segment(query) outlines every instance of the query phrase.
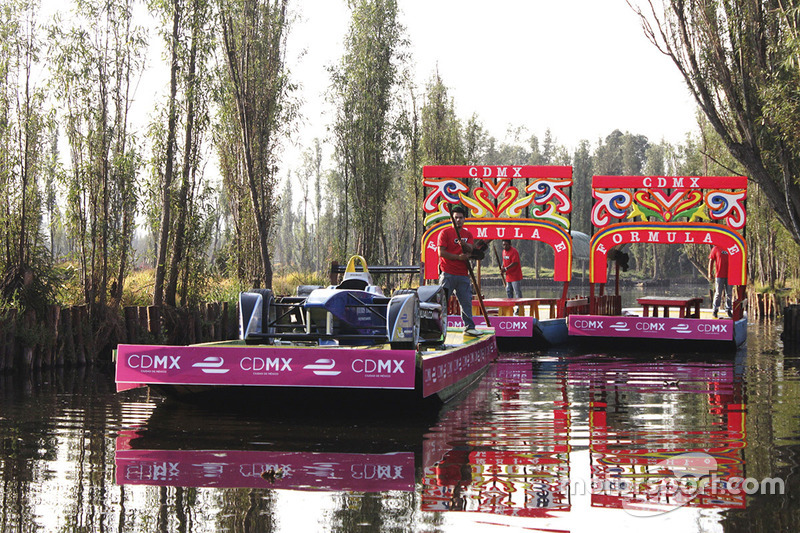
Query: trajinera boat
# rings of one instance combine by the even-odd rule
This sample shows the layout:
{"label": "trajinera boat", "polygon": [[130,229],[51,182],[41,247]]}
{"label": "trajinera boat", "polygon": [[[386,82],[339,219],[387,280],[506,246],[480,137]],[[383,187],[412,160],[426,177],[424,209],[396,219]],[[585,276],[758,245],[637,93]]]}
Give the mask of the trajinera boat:
{"label": "trajinera boat", "polygon": [[[747,247],[745,239],[747,178],[740,176],[592,176],[592,195],[595,200],[591,213],[593,232],[590,242],[590,279],[589,312],[570,315],[568,321],[570,338],[591,342],[608,340],[616,344],[631,340],[639,348],[647,348],[650,340],[682,350],[691,349],[722,351],[734,350],[745,343],[747,331],[746,295],[747,273]],[[732,310],[729,316],[722,302],[718,319],[707,306],[701,307],[708,295],[690,294],[675,296],[654,295],[637,298],[636,306],[624,307],[619,283],[620,267],[624,271],[628,259],[626,247],[637,242],[656,245],[687,244],[703,245],[705,257],[717,245],[727,257],[727,283],[731,287]],[[605,294],[609,270],[615,270],[614,294]]]}
{"label": "trajinera boat", "polygon": [[363,406],[365,401],[411,406],[420,401],[438,404],[447,401],[477,380],[497,355],[496,339],[490,330],[480,337],[464,337],[461,331],[447,328],[444,292],[438,284],[397,291],[391,296],[385,296],[379,286],[375,285],[365,260],[358,255],[350,259],[340,285],[312,289],[307,295],[277,296],[267,289],[242,292],[239,301],[240,339],[187,346],[119,345],[116,355],[116,379],[118,391],[145,386],[168,396],[199,399],[221,393],[272,395],[276,402],[312,406],[320,401]]}
{"label": "trajinera boat", "polygon": [[[470,212],[463,225],[478,239],[486,242],[506,239],[541,242],[553,250],[553,282],[562,284],[559,296],[545,298],[488,298],[483,301],[490,324],[499,340],[517,340],[516,344],[527,348],[562,344],[568,340],[566,318],[568,313],[588,310],[588,300],[584,298],[570,298],[568,294],[573,262],[573,237],[570,230],[572,206],[571,193],[572,181],[572,167],[565,166],[426,166],[423,170],[423,184],[427,190],[423,207],[425,214],[425,232],[422,238],[423,277],[429,281],[439,278],[437,239],[440,232],[450,225],[449,210],[452,204],[463,204]],[[457,326],[463,324],[455,302],[450,308],[450,325]],[[473,314],[476,324],[484,325],[487,319],[481,316],[480,304],[476,299],[473,303]],[[494,247],[499,243],[489,243],[489,247]]]}

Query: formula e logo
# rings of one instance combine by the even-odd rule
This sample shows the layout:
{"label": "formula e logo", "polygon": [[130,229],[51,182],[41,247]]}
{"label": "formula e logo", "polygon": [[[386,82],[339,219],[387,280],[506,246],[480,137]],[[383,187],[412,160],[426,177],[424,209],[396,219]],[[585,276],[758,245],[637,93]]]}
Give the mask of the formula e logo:
{"label": "formula e logo", "polygon": [[618,332],[625,332],[630,331],[630,329],[626,323],[621,321],[609,325],[610,328],[613,329]]}
{"label": "formula e logo", "polygon": [[323,358],[318,359],[312,364],[305,365],[303,368],[307,370],[312,370],[315,375],[322,376],[335,376],[340,374],[340,371],[332,370],[335,366],[335,362],[333,359]]}
{"label": "formula e logo", "polygon": [[223,374],[229,372],[230,369],[221,368],[224,363],[223,358],[218,356],[208,356],[203,361],[195,363],[191,366],[194,368],[200,368],[203,373],[212,374]]}
{"label": "formula e logo", "polygon": [[690,332],[690,328],[688,324],[684,323],[682,323],[678,325],[671,328],[671,329],[677,333],[685,334]]}

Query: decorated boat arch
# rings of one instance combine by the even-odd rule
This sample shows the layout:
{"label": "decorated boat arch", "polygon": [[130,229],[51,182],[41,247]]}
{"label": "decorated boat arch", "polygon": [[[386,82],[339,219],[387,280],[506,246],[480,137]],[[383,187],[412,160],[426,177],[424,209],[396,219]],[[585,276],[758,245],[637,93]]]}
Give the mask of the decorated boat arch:
{"label": "decorated boat arch", "polygon": [[[426,166],[423,170],[423,183],[426,192],[423,206],[425,229],[420,243],[424,278],[428,280],[439,279],[437,236],[452,223],[449,214],[451,205],[461,204],[470,211],[464,225],[476,238],[488,241],[504,239],[538,241],[551,246],[554,258],[554,281],[563,282],[563,290],[560,298],[490,299],[486,301],[488,307],[505,319],[490,320],[498,336],[532,336],[553,325],[546,321],[560,319],[562,325],[554,324],[566,340],[565,304],[568,286],[571,279],[573,251],[570,231],[572,168],[568,166],[541,166],[514,165],[510,166]],[[549,313],[547,320],[539,317],[539,306],[546,306]],[[512,316],[512,307],[520,315],[520,309],[525,309],[526,316]],[[553,343],[557,340],[545,334],[545,340]]]}
{"label": "decorated boat arch", "polygon": [[449,210],[451,205],[460,203],[468,208],[470,213],[465,225],[477,239],[495,240],[499,239],[534,240],[549,244],[553,249],[555,257],[554,280],[568,282],[571,276],[572,244],[569,232],[572,206],[569,190],[572,184],[572,167],[561,166],[426,166],[423,171],[424,185],[427,191],[423,206],[425,230],[422,240],[422,259],[425,266],[425,279],[435,279],[439,277],[437,243],[438,234],[450,225]]}
{"label": "decorated boat arch", "polygon": [[[593,206],[591,213],[593,232],[590,242],[590,315],[593,319],[570,317],[569,335],[593,337],[650,337],[680,340],[706,340],[740,345],[746,339],[745,290],[747,279],[747,249],[744,233],[746,219],[747,177],[738,176],[593,176],[592,181]],[[728,253],[728,284],[734,286],[732,322],[708,324],[700,312],[701,296],[638,298],[642,316],[623,316],[618,282],[613,295],[605,295],[605,285],[608,281],[609,264],[613,265],[626,246],[639,243],[654,244],[700,244],[719,247]],[[668,317],[671,306],[678,313],[677,319]],[[663,308],[662,316],[658,317],[659,308]]]}

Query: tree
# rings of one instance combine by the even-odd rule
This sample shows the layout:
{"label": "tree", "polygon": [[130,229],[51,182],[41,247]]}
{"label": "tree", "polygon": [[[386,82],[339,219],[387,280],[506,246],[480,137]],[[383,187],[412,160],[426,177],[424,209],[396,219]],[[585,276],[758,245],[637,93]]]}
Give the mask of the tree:
{"label": "tree", "polygon": [[800,243],[800,107],[797,100],[800,84],[797,21],[799,3],[795,0],[752,0],[748,1],[694,0],[665,0],[658,9],[652,0],[644,2],[645,10],[629,2],[639,16],[647,38],[675,64],[702,111],[727,148],[759,187],[783,226],[789,231],[795,242]]}
{"label": "tree", "polygon": [[572,162],[573,170],[573,177],[572,198],[573,208],[571,222],[571,229],[588,234],[592,233],[591,229],[590,214],[592,204],[591,187],[591,181],[593,173],[593,159],[589,140],[581,140],[574,153]]}
{"label": "tree", "polygon": [[401,264],[416,264],[420,262],[420,250],[419,246],[423,215],[422,208],[423,195],[422,172],[423,167],[421,109],[416,85],[413,80],[413,74],[407,66],[403,73],[402,83],[405,97],[402,101],[403,106],[398,122],[397,129],[403,144],[402,167],[399,186],[396,195],[395,209],[389,211],[389,216],[394,218],[388,223],[397,230],[389,233],[395,242],[392,248],[396,254],[396,263]]}
{"label": "tree", "polygon": [[273,274],[269,248],[270,234],[277,211],[278,163],[279,150],[283,136],[290,132],[297,115],[297,107],[290,97],[296,88],[290,81],[285,63],[286,41],[290,25],[287,16],[288,0],[220,0],[220,17],[228,76],[224,88],[235,104],[234,120],[240,141],[232,146],[243,163],[243,169],[236,165],[225,166],[228,181],[243,182],[249,197],[249,209],[256,231],[260,264],[259,272],[251,272],[252,276],[264,282],[266,287],[271,287]]}
{"label": "tree", "polygon": [[121,296],[121,281],[129,268],[128,251],[131,247],[136,196],[135,177],[138,171],[139,159],[129,127],[129,112],[132,87],[143,68],[141,54],[144,43],[141,29],[132,23],[132,1],[112,3],[89,1],[79,3],[67,26],[57,19],[50,29],[54,63],[53,82],[54,95],[62,105],[62,121],[70,148],[71,159],[66,182],[68,223],[71,235],[77,244],[85,299],[93,313],[98,308],[102,313],[111,286],[114,298]]}
{"label": "tree", "polygon": [[596,149],[594,161],[595,169],[595,173],[599,175],[623,175],[623,169],[622,154],[623,134],[620,130],[615,130],[605,138],[605,142],[601,141]]}
{"label": "tree", "polygon": [[[185,113],[183,150],[180,168],[180,184],[175,205],[176,217],[175,225],[172,231],[172,250],[164,300],[167,305],[175,306],[179,275],[183,265],[183,278],[189,280],[187,240],[191,238],[191,230],[187,228],[188,221],[192,214],[197,214],[192,202],[196,188],[201,160],[200,150],[203,134],[208,124],[208,100],[205,96],[209,83],[208,64],[213,42],[213,35],[209,23],[210,6],[206,0],[193,0],[186,6],[187,12],[183,20],[188,27],[181,33],[188,34],[181,40],[189,40],[188,46],[184,43],[181,49],[188,49],[188,58],[182,58],[186,65],[180,69],[186,73],[181,80]],[[184,283],[182,294],[187,294],[188,288]]]}
{"label": "tree", "polygon": [[424,165],[457,165],[463,163],[463,146],[461,138],[461,127],[455,113],[455,107],[453,101],[449,98],[447,89],[437,71],[428,83],[424,103],[421,110],[421,149]]}
{"label": "tree", "polygon": [[490,143],[488,134],[476,114],[473,114],[467,122],[464,130],[465,160],[465,164],[470,165],[482,164],[486,157]]}
{"label": "tree", "polygon": [[[319,272],[323,267],[323,261],[321,255],[321,246],[319,229],[322,205],[322,145],[319,139],[315,138],[312,142],[312,146],[303,152],[303,162],[301,170],[304,196],[303,201],[304,245],[308,252],[307,263],[303,266]],[[313,214],[309,217],[308,213],[309,207]],[[310,243],[304,241],[311,239]]]}
{"label": "tree", "polygon": [[181,0],[172,0],[161,6],[165,13],[172,18],[171,32],[167,38],[170,51],[170,90],[168,100],[168,118],[163,176],[161,182],[161,214],[154,289],[153,304],[160,305],[164,303],[164,285],[167,263],[167,251],[171,226],[171,214],[172,210],[171,193],[174,171],[174,156],[176,147],[177,127],[177,96],[181,18],[183,6]]}
{"label": "tree", "polygon": [[391,166],[388,158],[392,133],[390,112],[392,108],[399,50],[403,43],[402,29],[397,20],[397,0],[351,0],[352,17],[349,31],[345,41],[345,52],[337,68],[332,71],[333,98],[336,105],[336,116],[333,132],[336,159],[343,177],[356,240],[356,249],[370,262],[377,262],[380,256],[380,245],[384,237],[384,209],[392,184]]}
{"label": "tree", "polygon": [[51,117],[44,106],[48,95],[38,83],[37,71],[41,69],[41,31],[38,21],[38,2],[21,0],[0,7],[0,193],[2,197],[0,217],[0,238],[3,248],[0,266],[2,273],[0,289],[5,300],[19,297],[23,306],[42,303],[26,301],[21,295],[31,284],[30,274],[38,265],[36,259],[47,259],[41,251],[43,239],[40,230],[43,202],[41,189],[45,181],[48,128],[52,127]]}

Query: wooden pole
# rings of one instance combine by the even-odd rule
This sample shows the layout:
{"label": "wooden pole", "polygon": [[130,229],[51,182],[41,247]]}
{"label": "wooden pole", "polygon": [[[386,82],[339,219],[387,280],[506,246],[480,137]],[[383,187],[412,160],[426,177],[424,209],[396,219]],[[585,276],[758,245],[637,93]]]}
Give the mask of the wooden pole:
{"label": "wooden pole", "polygon": [[82,366],[86,364],[86,348],[84,343],[83,326],[81,308],[83,306],[74,306],[71,310],[72,329],[75,340],[76,362],[78,366]]}
{"label": "wooden pole", "polygon": [[495,246],[492,246],[492,250],[494,251],[496,259],[498,263],[498,267],[500,271],[501,279],[503,283],[504,288],[507,292],[507,283],[505,277],[505,276],[502,271],[502,261],[500,256]]}
{"label": "wooden pole", "polygon": [[221,338],[218,340],[228,340],[229,336],[229,331],[228,333],[229,325],[228,327],[229,319],[228,315],[229,311],[229,302],[222,302],[221,319],[220,329],[221,331]]}
{"label": "wooden pole", "polygon": [[138,337],[138,308],[133,306],[126,306],[124,308],[125,328],[127,337],[125,342],[133,344]]}

